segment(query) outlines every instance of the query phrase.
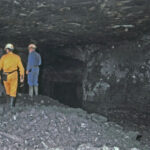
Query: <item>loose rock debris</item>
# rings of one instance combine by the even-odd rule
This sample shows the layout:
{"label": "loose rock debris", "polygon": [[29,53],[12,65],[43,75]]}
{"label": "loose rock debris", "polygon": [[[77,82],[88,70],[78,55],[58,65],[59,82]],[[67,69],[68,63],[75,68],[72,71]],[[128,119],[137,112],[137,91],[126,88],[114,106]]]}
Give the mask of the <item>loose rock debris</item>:
{"label": "loose rock debris", "polygon": [[135,139],[137,138],[138,132],[125,132],[122,127],[112,122],[108,122],[106,118],[102,116],[94,114],[88,114],[84,111],[80,109],[75,109],[66,107],[62,105],[58,106],[30,105],[23,105],[19,103],[12,111],[6,104],[1,104],[0,107],[5,108],[1,114],[0,119],[0,149],[3,150],[149,150],[148,146],[139,144],[141,143]]}

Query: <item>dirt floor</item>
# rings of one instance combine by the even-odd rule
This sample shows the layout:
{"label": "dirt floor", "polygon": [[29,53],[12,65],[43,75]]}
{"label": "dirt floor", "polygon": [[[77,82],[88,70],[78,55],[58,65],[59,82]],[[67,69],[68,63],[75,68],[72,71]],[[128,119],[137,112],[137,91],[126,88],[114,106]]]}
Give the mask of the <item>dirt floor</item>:
{"label": "dirt floor", "polygon": [[122,126],[124,131],[134,131],[139,133],[139,135],[137,138],[137,140],[141,142],[144,145],[148,145],[148,146],[150,150],[150,113],[147,113],[150,111],[144,110],[142,111],[144,112],[140,112],[130,107],[131,108],[123,107],[125,106],[120,107],[116,107],[109,109],[107,107],[103,108],[98,107],[97,108],[98,104],[90,103],[86,103],[86,106],[85,104],[84,109],[90,113],[96,112],[94,113],[102,115],[108,118],[108,121],[114,122]]}
{"label": "dirt floor", "polygon": [[0,150],[64,150],[150,150],[146,141],[144,145],[138,140],[141,140],[141,135],[139,132],[129,131],[129,129],[124,130],[123,127],[113,122],[102,116],[93,113],[89,114],[81,109],[76,109],[67,107],[48,97],[44,96],[35,97],[32,99],[25,95],[20,95],[18,98],[17,104],[14,109],[10,109],[9,105],[6,101],[5,97],[1,97],[0,114]]}

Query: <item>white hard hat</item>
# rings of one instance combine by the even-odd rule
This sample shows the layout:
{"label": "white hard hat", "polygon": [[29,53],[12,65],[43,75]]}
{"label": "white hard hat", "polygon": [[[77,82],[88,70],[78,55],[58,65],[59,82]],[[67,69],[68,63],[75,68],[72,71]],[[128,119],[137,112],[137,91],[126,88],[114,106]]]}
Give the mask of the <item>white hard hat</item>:
{"label": "white hard hat", "polygon": [[36,49],[38,47],[34,44],[31,44],[27,47],[30,48]]}
{"label": "white hard hat", "polygon": [[9,43],[7,44],[6,45],[4,49],[7,50],[5,49],[14,50],[14,45]]}

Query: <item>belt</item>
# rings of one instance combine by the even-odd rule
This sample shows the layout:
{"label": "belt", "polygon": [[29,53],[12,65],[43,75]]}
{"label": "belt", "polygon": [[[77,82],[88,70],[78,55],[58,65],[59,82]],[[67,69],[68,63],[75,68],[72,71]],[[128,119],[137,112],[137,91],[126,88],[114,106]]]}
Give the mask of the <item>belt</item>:
{"label": "belt", "polygon": [[15,71],[8,72],[4,72],[4,74],[11,74],[17,71],[18,70],[13,70]]}
{"label": "belt", "polygon": [[28,71],[31,72],[33,68],[38,68],[39,66],[38,65],[36,66],[37,65],[34,66]]}
{"label": "belt", "polygon": [[36,65],[32,67],[34,67],[35,68],[40,66]]}

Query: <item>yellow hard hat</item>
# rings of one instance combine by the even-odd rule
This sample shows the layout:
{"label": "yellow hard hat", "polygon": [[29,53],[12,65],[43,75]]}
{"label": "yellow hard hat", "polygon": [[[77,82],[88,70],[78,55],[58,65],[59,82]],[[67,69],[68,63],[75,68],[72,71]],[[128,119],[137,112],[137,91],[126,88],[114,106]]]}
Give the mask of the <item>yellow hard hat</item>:
{"label": "yellow hard hat", "polygon": [[35,44],[31,44],[27,47],[30,48],[36,49],[37,48]]}
{"label": "yellow hard hat", "polygon": [[7,50],[5,49],[14,50],[14,45],[9,43],[7,44],[6,45],[4,49]]}

